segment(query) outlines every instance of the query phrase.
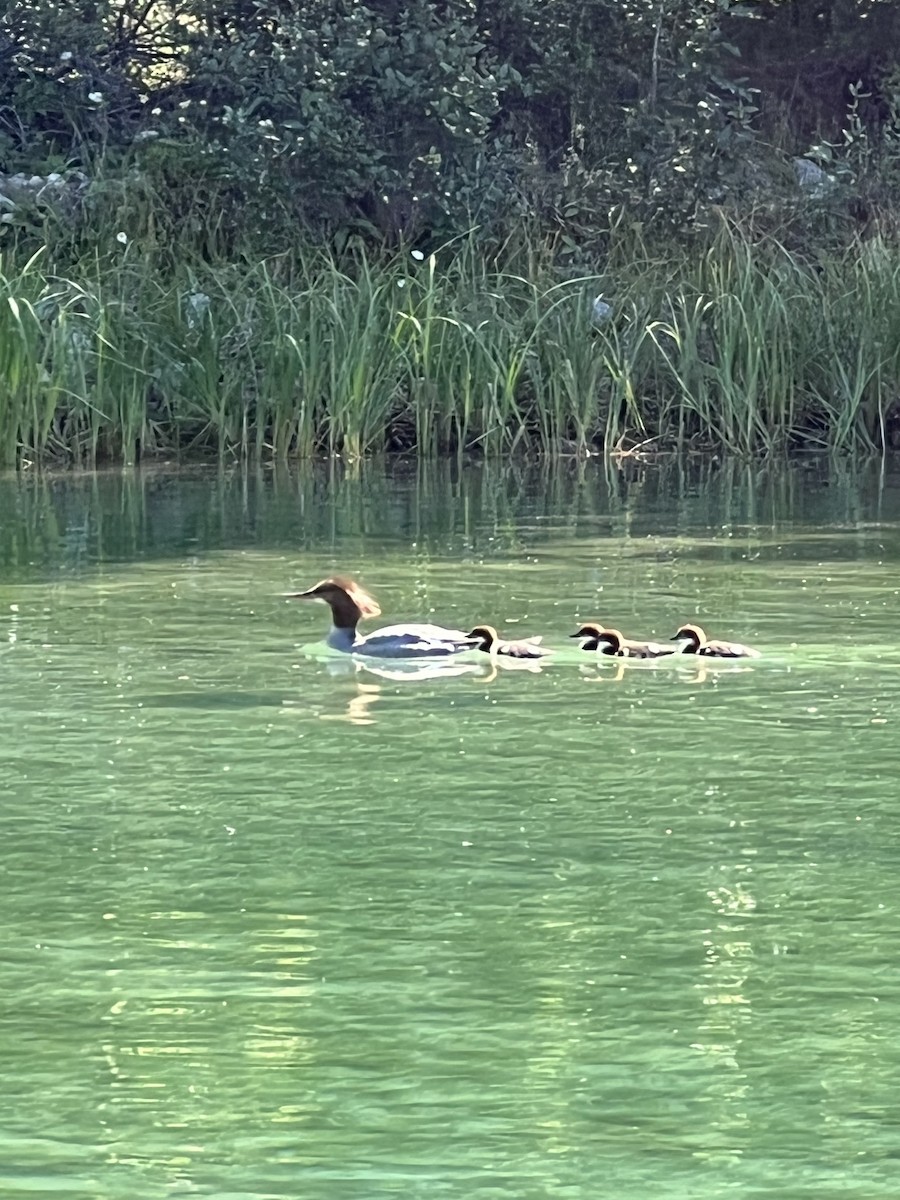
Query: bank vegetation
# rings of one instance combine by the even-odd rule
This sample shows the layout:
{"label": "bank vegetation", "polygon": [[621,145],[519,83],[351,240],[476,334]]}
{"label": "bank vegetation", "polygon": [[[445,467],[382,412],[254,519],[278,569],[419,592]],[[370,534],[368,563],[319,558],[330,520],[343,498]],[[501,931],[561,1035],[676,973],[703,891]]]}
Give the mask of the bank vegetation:
{"label": "bank vegetation", "polygon": [[892,0],[835,0],[807,5],[778,0],[368,0],[98,0],[66,6],[41,0],[8,9],[0,29],[0,463],[131,461],[154,455],[356,456],[379,450],[485,453],[714,449],[747,454],[814,448],[857,452],[892,449],[900,439],[900,9]]}

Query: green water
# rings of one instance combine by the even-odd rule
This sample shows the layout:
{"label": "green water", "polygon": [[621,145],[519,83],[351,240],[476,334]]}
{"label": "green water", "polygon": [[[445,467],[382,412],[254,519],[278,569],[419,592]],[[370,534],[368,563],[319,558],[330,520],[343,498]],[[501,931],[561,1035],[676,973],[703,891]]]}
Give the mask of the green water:
{"label": "green water", "polygon": [[[897,1197],[900,1172],[897,804],[900,793],[900,476],[865,470],[639,467],[619,472],[593,462],[541,467],[305,469],[296,476],[196,473],[0,479],[0,843],[2,982],[0,993],[0,1195],[146,1199],[195,1195],[224,1198],[530,1200]],[[560,653],[540,671],[492,671],[485,659],[461,676],[389,679],[322,656],[326,609],[278,598],[337,569],[361,575],[391,621],[428,617],[456,626],[487,620],[518,636],[540,632]],[[687,618],[760,647],[765,657],[743,667],[592,665],[565,639],[578,618],[597,618],[635,636],[668,635]]]}

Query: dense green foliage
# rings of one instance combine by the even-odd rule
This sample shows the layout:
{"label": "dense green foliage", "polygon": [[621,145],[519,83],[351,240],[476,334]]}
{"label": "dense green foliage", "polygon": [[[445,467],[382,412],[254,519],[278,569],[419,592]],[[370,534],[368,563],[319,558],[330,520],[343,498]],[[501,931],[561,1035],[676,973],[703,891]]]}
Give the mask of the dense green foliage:
{"label": "dense green foliage", "polygon": [[[691,440],[747,452],[801,444],[848,448],[892,445],[900,383],[900,266],[896,204],[900,175],[900,3],[885,0],[374,0],[33,0],[8,7],[0,28],[0,456],[6,462],[61,453],[85,460],[176,450],[362,453],[380,447],[511,449],[652,438],[672,446]],[[601,292],[613,304],[610,319],[592,323],[591,300]]]}
{"label": "dense green foliage", "polygon": [[34,0],[12,5],[0,26],[0,170],[44,173],[76,164],[101,181],[93,197],[96,210],[104,199],[130,218],[134,235],[145,231],[150,197],[155,227],[189,209],[211,250],[230,250],[253,235],[265,250],[299,223],[326,228],[341,241],[356,233],[374,241],[454,236],[472,223],[501,233],[523,218],[559,233],[560,247],[576,258],[599,249],[616,219],[681,232],[707,224],[713,204],[749,210],[797,191],[788,156],[807,153],[835,167],[859,202],[893,154],[900,93],[900,6],[893,0],[834,0],[799,4],[778,0],[263,0]]}

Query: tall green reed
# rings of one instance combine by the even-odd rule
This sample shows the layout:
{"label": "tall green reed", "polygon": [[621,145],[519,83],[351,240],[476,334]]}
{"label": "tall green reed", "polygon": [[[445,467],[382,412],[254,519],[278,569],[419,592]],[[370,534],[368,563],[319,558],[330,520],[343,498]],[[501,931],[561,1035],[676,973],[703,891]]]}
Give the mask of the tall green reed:
{"label": "tall green reed", "polygon": [[[286,459],[326,453],[354,458],[385,448],[414,448],[421,454],[470,449],[491,456],[532,448],[551,454],[569,443],[613,449],[653,439],[658,446],[706,445],[746,455],[804,445],[852,452],[888,445],[900,420],[900,254],[890,244],[872,241],[839,258],[803,263],[774,241],[757,246],[730,229],[701,252],[633,263],[616,254],[604,274],[560,277],[549,254],[523,250],[487,257],[473,234],[421,256],[334,255],[323,249],[305,249],[265,262],[214,262],[144,251],[132,243],[71,265],[66,275],[49,270],[46,255],[20,260],[11,252],[0,265],[0,463],[57,458],[130,462],[157,452]],[[599,324],[591,316],[591,298],[599,292],[611,297],[612,313]]]}

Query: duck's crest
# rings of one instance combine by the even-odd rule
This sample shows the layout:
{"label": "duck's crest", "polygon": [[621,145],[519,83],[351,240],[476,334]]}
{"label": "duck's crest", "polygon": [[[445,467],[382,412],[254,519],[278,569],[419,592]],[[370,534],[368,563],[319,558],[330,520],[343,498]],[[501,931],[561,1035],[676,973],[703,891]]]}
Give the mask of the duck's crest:
{"label": "duck's crest", "polygon": [[359,583],[349,576],[334,576],[324,581],[318,586],[322,587],[329,585],[344,591],[358,608],[360,612],[361,619],[379,617],[382,611],[373,597],[363,589]]}

